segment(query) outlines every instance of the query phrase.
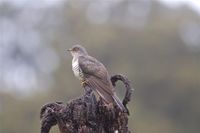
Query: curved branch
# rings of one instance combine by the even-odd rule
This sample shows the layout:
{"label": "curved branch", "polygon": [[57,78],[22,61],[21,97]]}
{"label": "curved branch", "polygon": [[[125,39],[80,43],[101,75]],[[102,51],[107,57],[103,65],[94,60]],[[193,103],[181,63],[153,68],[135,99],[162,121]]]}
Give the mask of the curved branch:
{"label": "curved branch", "polygon": [[111,77],[111,81],[114,87],[115,85],[116,87],[116,83],[118,80],[122,81],[125,86],[126,90],[125,96],[123,100],[123,104],[126,108],[126,106],[131,99],[132,94],[134,89],[132,88],[130,82],[127,77],[124,76],[119,74],[120,75],[115,75]]}

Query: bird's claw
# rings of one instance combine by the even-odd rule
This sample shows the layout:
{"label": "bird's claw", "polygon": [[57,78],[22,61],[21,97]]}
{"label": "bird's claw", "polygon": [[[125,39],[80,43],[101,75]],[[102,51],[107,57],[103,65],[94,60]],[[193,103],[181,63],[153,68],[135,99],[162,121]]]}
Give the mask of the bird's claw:
{"label": "bird's claw", "polygon": [[86,80],[82,80],[81,83],[82,86],[84,87],[86,85],[87,81]]}

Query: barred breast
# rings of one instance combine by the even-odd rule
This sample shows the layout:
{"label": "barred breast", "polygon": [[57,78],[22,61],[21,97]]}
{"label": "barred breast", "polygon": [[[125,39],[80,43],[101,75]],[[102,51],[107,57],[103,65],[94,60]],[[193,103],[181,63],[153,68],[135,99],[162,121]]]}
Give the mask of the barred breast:
{"label": "barred breast", "polygon": [[74,73],[74,74],[78,79],[82,80],[84,76],[82,71],[79,66],[78,59],[79,58],[73,58],[72,63],[72,69]]}

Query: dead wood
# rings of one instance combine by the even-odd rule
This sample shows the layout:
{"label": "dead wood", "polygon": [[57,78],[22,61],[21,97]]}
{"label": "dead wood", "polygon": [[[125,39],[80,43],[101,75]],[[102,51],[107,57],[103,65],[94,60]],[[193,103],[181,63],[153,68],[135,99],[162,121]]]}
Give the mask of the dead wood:
{"label": "dead wood", "polygon": [[123,104],[126,108],[128,112],[122,112],[116,106],[112,108],[108,108],[104,103],[102,99],[97,100],[94,94],[93,93],[92,89],[87,86],[84,87],[84,93],[85,94],[80,97],[70,101],[69,102],[65,104],[61,102],[57,102],[45,104],[41,109],[40,115],[41,123],[41,133],[49,133],[50,130],[52,126],[57,125],[61,133],[113,133],[118,130],[118,133],[131,133],[128,129],[128,119],[129,111],[126,105],[127,105],[131,98],[131,97],[133,90],[130,85],[130,83],[128,79],[124,76],[120,75],[116,75],[111,77],[111,80],[114,87],[115,85],[118,80],[122,81],[125,86],[126,90],[125,96],[123,100]]}

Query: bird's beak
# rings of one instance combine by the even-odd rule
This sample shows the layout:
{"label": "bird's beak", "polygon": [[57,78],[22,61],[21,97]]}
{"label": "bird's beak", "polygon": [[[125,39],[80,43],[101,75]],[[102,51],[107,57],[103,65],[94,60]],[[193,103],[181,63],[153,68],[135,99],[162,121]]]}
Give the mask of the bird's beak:
{"label": "bird's beak", "polygon": [[68,52],[72,51],[72,49],[67,49]]}

